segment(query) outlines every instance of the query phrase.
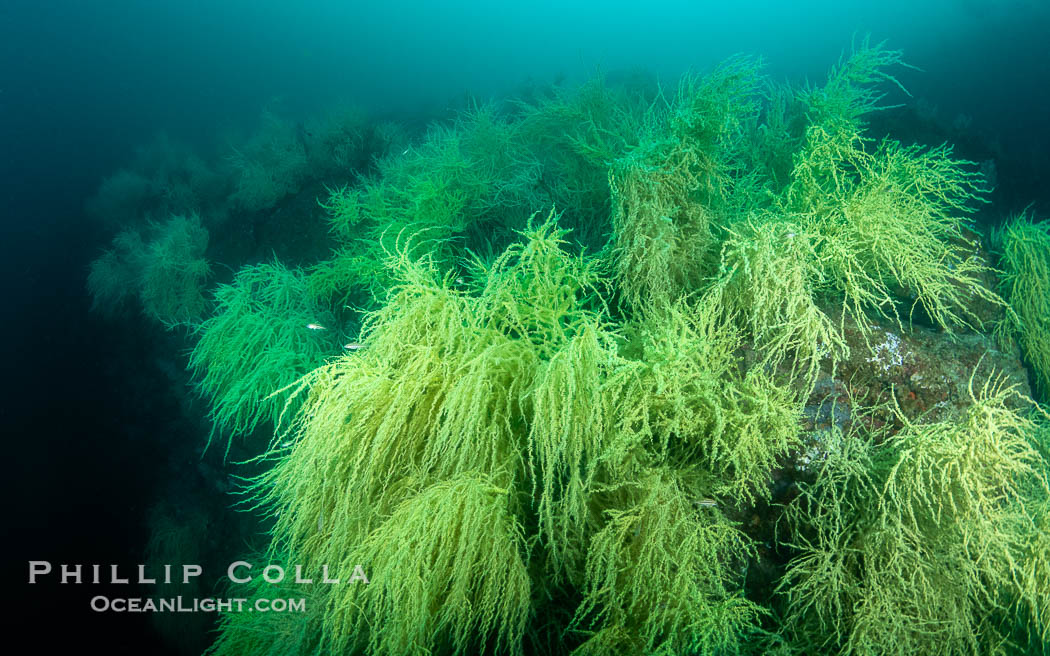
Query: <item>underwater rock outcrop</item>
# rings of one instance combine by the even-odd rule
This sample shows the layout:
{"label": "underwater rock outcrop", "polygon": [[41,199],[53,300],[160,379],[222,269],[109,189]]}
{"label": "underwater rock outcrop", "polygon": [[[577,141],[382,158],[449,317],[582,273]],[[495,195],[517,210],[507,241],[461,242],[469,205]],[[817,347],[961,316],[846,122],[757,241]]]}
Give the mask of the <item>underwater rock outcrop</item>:
{"label": "underwater rock outcrop", "polygon": [[[866,121],[897,83],[902,54],[865,41],[833,68],[824,84],[793,87],[768,83],[757,59],[736,56],[705,76],[686,75],[672,95],[651,88],[556,90],[505,110],[479,107],[328,188],[318,207],[298,190],[316,189],[305,141],[282,161],[279,148],[240,161],[231,207],[241,217],[268,211],[267,235],[281,231],[283,218],[308,205],[327,239],[298,267],[249,261],[214,293],[208,318],[193,320],[191,368],[217,431],[242,435],[273,427],[270,447],[246,454],[252,471],[239,497],[268,523],[269,561],[342,574],[366,570],[370,582],[304,589],[304,616],[226,612],[212,654],[651,654],[974,654],[1039,643],[1050,634],[1050,548],[1043,534],[1050,508],[1048,414],[1028,396],[1045,381],[1046,240],[1043,228],[1020,223],[1001,238],[1005,278],[982,247],[973,217],[986,198],[986,180],[947,145],[923,146],[870,137]],[[325,174],[360,156],[365,132],[350,123],[346,152],[325,140]],[[238,591],[248,599],[291,592],[256,583]],[[99,303],[123,300],[115,287],[98,285]],[[107,255],[96,270],[121,274],[120,260]]]}

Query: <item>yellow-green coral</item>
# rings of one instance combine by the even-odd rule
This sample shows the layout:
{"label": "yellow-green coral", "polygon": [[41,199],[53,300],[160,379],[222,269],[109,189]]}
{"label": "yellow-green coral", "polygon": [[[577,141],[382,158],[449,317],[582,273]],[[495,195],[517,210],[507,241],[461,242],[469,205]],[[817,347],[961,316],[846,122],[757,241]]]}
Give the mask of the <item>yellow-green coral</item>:
{"label": "yellow-green coral", "polygon": [[773,217],[761,221],[744,223],[732,231],[723,246],[720,271],[700,301],[716,308],[723,322],[739,324],[747,332],[755,349],[761,354],[763,365],[775,370],[788,365],[792,377],[801,376],[807,390],[814,384],[822,361],[826,358],[833,363],[849,354],[840,331],[817,305],[818,294],[825,284],[825,271],[820,267],[816,246],[819,236],[799,225]]}
{"label": "yellow-green coral", "polygon": [[627,305],[639,311],[664,309],[700,284],[709,266],[709,258],[714,246],[711,210],[699,201],[698,195],[702,182],[698,177],[690,152],[675,148],[664,154],[657,148],[651,153],[641,149],[616,163],[608,177],[613,199],[614,260],[617,274]]}
{"label": "yellow-green coral", "polygon": [[519,103],[519,124],[517,140],[541,166],[542,174],[528,196],[532,206],[554,205],[564,212],[566,225],[571,225],[578,241],[596,250],[608,237],[609,191],[609,164],[625,155],[644,138],[653,116],[656,88],[638,80],[613,85],[601,76],[574,89],[555,87],[527,102]]}
{"label": "yellow-green coral", "polygon": [[863,128],[866,115],[889,107],[880,104],[886,95],[885,86],[891,86],[906,94],[906,88],[887,70],[896,67],[910,67],[903,60],[903,53],[898,50],[887,50],[884,42],[872,45],[868,36],[858,44],[854,43],[849,56],[843,56],[837,65],[832,68],[825,84],[820,87],[808,86],[799,95],[806,106],[808,117],[813,124],[831,124],[837,129],[847,126],[853,130]]}
{"label": "yellow-green coral", "polygon": [[359,188],[335,188],[322,204],[328,211],[333,232],[345,241],[365,239],[372,242],[371,247],[395,250],[395,242],[401,234],[420,234],[415,255],[431,250],[448,258],[452,239],[483,238],[478,230],[505,230],[501,224],[514,211],[522,221],[532,211],[524,203],[538,174],[537,168],[515,140],[515,124],[506,120],[489,107],[478,107],[450,126],[433,126],[423,142],[378,161],[379,175],[365,180]]}
{"label": "yellow-green coral", "polygon": [[1004,293],[1013,311],[1010,317],[1012,330],[1017,336],[1025,357],[1033,369],[1036,386],[1045,402],[1050,396],[1050,224],[1035,222],[1025,213],[1010,222],[997,236],[1001,253],[1000,266],[1004,269],[1003,285]]}
{"label": "yellow-green coral", "polygon": [[[798,421],[804,394],[778,381],[763,367],[744,368],[739,356],[744,336],[713,302],[696,305],[678,302],[668,313],[649,318],[638,328],[639,370],[623,391],[624,403],[633,407],[622,415],[635,439],[647,444],[652,454],[718,477],[710,489],[735,503],[768,497],[770,477],[779,460],[798,444]],[[614,480],[622,477],[622,471],[609,475]]]}
{"label": "yellow-green coral", "polygon": [[489,476],[465,473],[427,487],[402,502],[384,522],[336,563],[343,571],[365,563],[371,582],[366,586],[348,585],[332,589],[324,626],[322,648],[340,654],[353,646],[366,647],[369,654],[395,656],[418,653],[474,654],[490,639],[494,653],[520,654],[530,607],[530,581],[526,566],[527,552],[523,529],[508,507],[508,489],[497,487]]}
{"label": "yellow-green coral", "polygon": [[[307,564],[372,562],[383,571],[383,582],[363,593],[333,592],[322,621],[322,642],[340,649],[364,638],[371,653],[430,648],[466,653],[493,633],[498,653],[515,653],[523,648],[523,622],[536,600],[525,596],[536,574],[524,575],[530,566],[543,568],[543,594],[564,595],[567,586],[586,586],[583,574],[594,536],[612,524],[602,511],[633,507],[638,495],[617,489],[646,490],[648,468],[674,462],[688,481],[706,480],[710,469],[740,482],[726,489],[730,494],[762,486],[785,439],[767,435],[770,424],[795,417],[761,405],[777,393],[754,380],[732,381],[731,358],[711,323],[694,329],[699,359],[665,364],[655,347],[642,346],[642,361],[619,354],[624,339],[611,329],[589,260],[568,254],[552,215],[488,265],[476,264],[479,283],[473,292],[460,290],[427,260],[413,261],[403,253],[394,265],[400,282],[384,305],[366,317],[361,351],[346,354],[311,372],[292,390],[292,403],[303,402],[286,435],[292,445],[275,448],[276,465],[254,483],[255,502],[275,508],[274,549]],[[679,526],[666,538],[670,541],[712,532],[709,548],[697,541],[692,557],[707,577],[692,584],[690,598],[714,600],[652,629],[652,644],[730,644],[756,620],[758,610],[742,600],[729,560],[746,552],[746,539],[722,519],[711,527],[693,526],[686,512],[717,485],[697,488],[671,481]],[[659,586],[648,591],[654,603],[670,603],[677,593],[668,575],[676,566],[661,547],[647,556],[654,572],[662,572]],[[484,551],[463,552],[459,560],[445,562],[432,542],[484,544]],[[687,366],[708,396],[697,405],[690,386],[668,395]],[[740,385],[739,395],[717,408],[719,380]],[[463,577],[490,560],[496,566],[491,584]],[[445,627],[454,634],[450,643],[437,643],[430,630]],[[393,559],[388,550],[393,543],[419,554]],[[596,597],[581,613],[581,618],[595,607],[621,603]],[[435,571],[425,576],[404,569],[429,564]],[[493,610],[496,597],[509,595],[505,612]],[[382,621],[388,629],[367,631],[364,626]],[[750,440],[731,440],[737,432],[753,434]],[[447,589],[463,590],[443,603]]]}
{"label": "yellow-green coral", "polygon": [[920,307],[932,323],[948,331],[960,328],[985,329],[972,307],[973,299],[999,304],[1003,303],[981,278],[988,268],[964,234],[968,214],[983,200],[979,174],[968,161],[954,159],[949,145],[927,148],[906,145],[887,139],[875,145],[864,134],[864,116],[878,109],[883,95],[874,84],[885,81],[904,89],[885,69],[902,64],[900,54],[865,42],[831,72],[825,86],[807,89],[800,99],[807,108],[807,124],[795,152],[790,180],[774,202],[781,212],[790,215],[813,235],[818,263],[832,289],[842,297],[842,309],[856,319],[863,331],[865,310],[900,320],[898,305],[911,300],[907,315]]}
{"label": "yellow-green coral", "polygon": [[948,331],[960,328],[984,328],[971,306],[974,297],[993,303],[1003,303],[980,277],[989,268],[978,256],[976,246],[963,237],[964,219],[971,210],[971,204],[980,200],[976,172],[965,169],[968,163],[951,159],[951,148],[903,147],[891,140],[883,143],[870,155],[858,139],[839,146],[830,165],[820,143],[829,136],[821,128],[811,131],[805,152],[796,162],[795,180],[788,191],[789,199],[798,190],[816,185],[805,193],[814,200],[790,201],[787,205],[818,238],[816,244],[819,265],[836,291],[843,296],[843,309],[861,323],[865,308],[898,319],[898,297],[913,298],[908,317],[919,306],[934,324]]}
{"label": "yellow-green coral", "polygon": [[[259,553],[243,559],[251,564],[265,562],[282,568],[287,574],[280,583],[270,583],[257,570],[248,583],[230,584],[227,589],[229,597],[244,600],[241,607],[222,613],[218,624],[218,636],[205,653],[209,656],[315,656],[319,654],[320,626],[326,602],[326,589],[334,584],[321,583],[317,578],[312,578],[313,584],[298,584],[292,579],[297,563],[290,561],[286,554],[272,553],[267,554]],[[302,602],[304,607],[282,611],[272,610],[271,601],[275,599]],[[256,609],[256,605],[261,600],[265,604]]]}
{"label": "yellow-green coral", "polygon": [[611,252],[625,302],[636,311],[661,311],[699,287],[714,265],[717,227],[735,221],[737,210],[732,198],[737,188],[743,127],[757,110],[756,88],[758,77],[758,63],[737,57],[704,77],[687,77],[680,86],[677,97],[665,107],[654,106],[640,146],[613,164],[609,173],[613,202],[613,235]]}
{"label": "yellow-green coral", "polygon": [[753,630],[763,610],[739,594],[739,563],[748,556],[748,539],[715,508],[697,508],[692,495],[684,489],[687,484],[670,470],[654,470],[639,477],[636,483],[624,486],[631,501],[622,508],[608,511],[608,520],[589,545],[585,574],[585,597],[573,622],[577,630],[598,626],[596,633],[574,653],[590,655],[618,654],[739,653],[748,632]]}
{"label": "yellow-green coral", "polygon": [[1019,399],[1016,389],[989,382],[972,392],[972,404],[962,421],[921,424],[901,416],[905,430],[881,442],[854,432],[844,434],[834,427],[827,436],[829,455],[814,484],[806,485],[790,512],[799,553],[791,562],[781,588],[787,596],[789,624],[801,645],[827,652],[849,654],[988,653],[1001,649],[1006,638],[997,618],[1023,602],[1037,615],[1045,606],[1049,581],[1045,569],[1027,564],[1038,529],[1025,503],[1031,486],[1046,491],[1047,464],[1030,443],[1037,426],[1030,417],[1011,407]]}

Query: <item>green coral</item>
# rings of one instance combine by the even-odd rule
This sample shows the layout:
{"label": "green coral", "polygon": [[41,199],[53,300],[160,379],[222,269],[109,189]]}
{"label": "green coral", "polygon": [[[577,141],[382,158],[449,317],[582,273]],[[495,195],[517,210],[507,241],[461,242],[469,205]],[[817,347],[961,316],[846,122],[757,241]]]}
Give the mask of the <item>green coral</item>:
{"label": "green coral", "polygon": [[144,146],[138,148],[132,165],[102,180],[96,194],[86,202],[86,211],[109,226],[119,226],[126,229],[143,223],[145,219],[167,216],[200,213],[210,217],[220,216],[224,211],[229,182],[220,166],[197,155],[188,146],[160,133]]}
{"label": "green coral", "polygon": [[515,124],[503,118],[492,107],[477,107],[451,125],[432,127],[423,142],[398,153],[394,153],[378,161],[378,175],[367,179],[357,188],[342,187],[333,190],[322,204],[328,211],[333,232],[342,240],[366,240],[395,251],[395,240],[402,234],[423,234],[415,252],[418,256],[429,248],[438,253],[447,252],[451,238],[484,240],[479,230],[497,228],[516,210],[523,221],[530,213],[525,201],[538,174],[538,168],[517,144]]}
{"label": "green coral", "polygon": [[821,362],[826,358],[836,361],[848,356],[848,349],[837,327],[818,305],[819,292],[826,287],[826,275],[816,249],[819,235],[796,224],[771,216],[760,222],[742,224],[732,231],[723,246],[719,273],[704,295],[702,302],[716,307],[724,322],[737,324],[749,334],[752,344],[762,356],[763,365],[775,370],[789,365],[791,378],[802,377],[807,390],[815,384]]}
{"label": "green coral", "polygon": [[[163,501],[150,508],[148,518],[149,537],[145,552],[146,571],[156,578],[155,599],[170,599],[182,595],[184,599],[206,596],[208,588],[197,578],[183,582],[178,564],[202,564],[203,545],[209,533],[209,520],[199,508],[178,506]],[[206,636],[210,619],[203,613],[177,613],[159,612],[150,614],[151,624],[169,643],[179,645],[181,652],[200,652],[206,643]],[[171,580],[166,580],[166,572],[171,572]]]}
{"label": "green coral", "polygon": [[241,269],[230,284],[221,285],[214,293],[216,308],[213,315],[194,329],[198,340],[190,355],[189,366],[200,393],[212,403],[211,416],[215,430],[238,435],[248,435],[261,423],[278,424],[287,396],[280,392],[339,349],[334,319],[324,307],[312,302],[302,272],[275,263],[247,266]]}
{"label": "green coral", "polygon": [[740,594],[734,566],[748,555],[749,545],[745,537],[715,509],[697,510],[693,496],[685,490],[690,483],[669,471],[646,472],[624,492],[632,500],[622,509],[608,511],[608,521],[592,540],[585,567],[585,596],[574,620],[576,627],[596,626],[601,627],[573,653],[583,655],[689,653],[740,653],[747,635],[754,631],[763,610]]}
{"label": "green coral", "polygon": [[[1028,625],[1026,637],[1034,644],[1050,642],[1050,595],[1046,591],[1046,585],[1050,580],[1050,496],[1041,495],[1028,505],[1032,521],[1032,536],[1022,552],[1021,571],[1017,577],[1026,584],[1020,592],[1019,623],[1023,626]],[[1044,426],[1044,433],[1048,432]]]}
{"label": "green coral", "polygon": [[87,282],[88,291],[92,297],[92,311],[111,317],[115,315],[127,305],[130,299],[135,298],[141,276],[142,254],[146,249],[140,232],[132,230],[126,230],[117,234],[112,241],[112,246],[91,262]]}
{"label": "green coral", "polygon": [[625,417],[634,432],[640,432],[661,454],[680,464],[688,462],[693,470],[716,477],[707,486],[709,492],[724,496],[731,504],[768,498],[772,472],[780,459],[798,445],[798,420],[804,395],[776,381],[765,368],[743,366],[740,356],[745,334],[725,321],[714,304],[691,305],[679,302],[667,313],[635,326],[639,363],[644,365],[624,393],[624,403],[636,404],[637,411]]}
{"label": "green coral", "polygon": [[367,646],[368,653],[393,656],[414,653],[472,654],[491,637],[493,652],[519,655],[530,607],[530,581],[526,566],[527,550],[521,525],[509,511],[508,490],[495,486],[489,477],[473,473],[465,473],[430,486],[402,502],[384,523],[369,535],[338,564],[345,570],[366,562],[375,581],[359,588],[351,586],[334,589],[328,603],[337,611],[326,614],[322,647],[339,654],[354,645]]}
{"label": "green coral", "polygon": [[865,42],[834,69],[823,87],[807,89],[800,99],[806,110],[807,123],[794,155],[790,181],[773,203],[815,234],[819,265],[836,292],[842,296],[842,309],[862,325],[865,310],[900,320],[899,299],[911,300],[909,316],[919,307],[932,323],[948,331],[960,328],[984,329],[972,308],[974,298],[1002,305],[1001,299],[986,286],[981,276],[988,270],[964,235],[967,217],[983,199],[981,179],[970,162],[953,159],[951,147],[904,146],[888,138],[877,145],[864,135],[864,116],[881,108],[882,93],[873,85],[883,81],[904,89],[885,69],[902,64],[900,53]]}
{"label": "green coral", "polygon": [[309,161],[303,134],[297,127],[268,108],[262,115],[259,129],[238,147],[233,148],[228,160],[232,170],[233,190],[229,197],[230,206],[239,210],[253,212],[270,208],[290,194],[298,192],[306,178]]}
{"label": "green coral", "polygon": [[514,238],[513,228],[521,226],[530,214],[530,201],[535,195],[539,166],[519,137],[519,124],[488,106],[475,107],[450,125],[434,125],[421,143],[380,159],[377,174],[364,179],[360,184],[331,187],[319,204],[325,211],[329,229],[339,246],[330,259],[315,265],[309,273],[312,294],[364,309],[375,309],[394,282],[386,263],[393,253],[406,249],[414,258],[428,254],[442,270],[455,270],[475,252],[494,254]]}
{"label": "green coral", "polygon": [[140,296],[145,313],[168,325],[191,322],[200,319],[206,311],[207,306],[203,291],[204,283],[210,274],[210,266],[203,256],[207,247],[209,234],[197,216],[174,216],[162,225],[154,227],[158,234],[148,245],[143,257],[140,282],[141,288]]}
{"label": "green coral", "polygon": [[124,306],[129,298],[137,295],[146,315],[169,327],[190,323],[201,318],[208,308],[203,287],[212,270],[204,256],[210,235],[197,215],[171,216],[165,223],[150,223],[144,237],[142,230],[124,230],[113,239],[113,247],[92,263],[88,279],[88,288],[93,297],[93,309],[111,315]]}
{"label": "green coral", "polygon": [[306,122],[302,130],[302,139],[306,155],[309,175],[325,180],[334,175],[344,175],[366,168],[371,136],[368,126],[368,117],[363,109],[350,103],[346,103],[335,107],[319,117]]}
{"label": "green coral", "polygon": [[745,58],[736,58],[719,67],[705,77],[685,77],[675,98],[664,106],[654,105],[649,114],[649,126],[644,143],[611,166],[610,183],[613,199],[613,235],[611,252],[620,285],[629,308],[661,310],[700,286],[717,263],[718,228],[738,219],[739,204],[733,197],[748,187],[739,182],[743,127],[757,111],[758,62]]}
{"label": "green coral", "polygon": [[[665,546],[647,550],[647,565],[659,579],[644,591],[646,608],[675,607],[648,629],[650,645],[733,644],[754,626],[760,611],[740,596],[740,580],[731,562],[746,555],[748,539],[723,517],[699,524],[691,517],[704,493],[716,490],[708,466],[739,482],[725,492],[761,486],[785,445],[767,436],[763,418],[783,418],[782,410],[763,407],[752,395],[775,400],[776,390],[747,377],[736,396],[713,410],[688,386],[672,391],[679,379],[693,377],[716,404],[718,384],[732,380],[729,356],[711,324],[694,328],[699,351],[717,371],[689,357],[664,364],[656,347],[642,345],[642,361],[619,354],[623,338],[611,330],[591,260],[569,254],[551,216],[489,264],[475,263],[476,292],[460,291],[427,260],[413,261],[403,253],[396,263],[399,283],[385,304],[366,317],[361,351],[349,353],[309,373],[291,394],[303,404],[287,434],[292,445],[272,452],[277,463],[253,484],[257,503],[275,508],[274,548],[305,564],[372,562],[384,580],[363,592],[333,591],[320,629],[322,643],[338,650],[366,639],[371,654],[428,649],[461,653],[474,650],[491,635],[498,653],[516,653],[524,649],[524,621],[535,609],[534,585],[546,595],[565,597],[571,589],[592,590],[577,620],[581,630],[592,625],[592,612],[616,625],[637,627],[648,612],[602,590],[596,557],[623,563],[639,545],[616,545],[620,517],[637,512],[654,533],[672,500],[673,530],[661,534]],[[672,576],[683,556],[704,577],[689,584]],[[705,458],[701,445],[710,430],[729,459]],[[676,595],[686,592],[707,604],[690,610]],[[680,472],[654,479],[646,472],[673,465]],[[664,481],[660,498],[644,496],[656,479]],[[436,548],[439,543],[461,554],[456,562]],[[435,642],[437,629],[452,633],[448,643]],[[752,433],[748,440],[731,441],[736,432]],[[405,550],[395,558],[389,546]]]}
{"label": "green coral", "polygon": [[[229,586],[228,593],[230,597],[244,600],[242,608],[221,613],[217,638],[205,652],[206,656],[313,656],[319,653],[319,638],[325,600],[323,594],[329,583],[296,584],[291,578],[297,564],[288,559],[287,555],[272,552],[255,554],[243,560],[250,563],[264,562],[281,568],[287,574],[281,582],[273,583],[265,580],[261,574],[254,574],[249,582]],[[270,609],[270,601],[276,599],[303,600],[303,611],[291,610],[284,612],[256,612],[256,605],[261,599],[265,604],[262,609]]]}
{"label": "green coral", "polygon": [[865,309],[899,320],[898,298],[912,299],[909,315],[920,307],[932,323],[948,331],[961,328],[985,329],[972,308],[973,297],[1001,305],[1002,301],[985,283],[981,275],[990,270],[977,255],[977,249],[964,236],[965,218],[979,198],[978,174],[965,168],[969,163],[952,159],[950,148],[903,147],[895,142],[882,142],[872,155],[867,153],[859,137],[837,143],[828,151],[829,141],[839,139],[820,128],[810,131],[805,150],[796,161],[794,179],[787,192],[787,207],[820,237],[817,243],[819,263],[836,291],[843,296],[842,309],[861,323]]}
{"label": "green coral", "polygon": [[386,264],[387,258],[375,248],[360,248],[360,243],[334,249],[329,258],[311,265],[306,271],[306,283],[310,296],[318,303],[355,310],[372,309],[385,298],[388,289],[393,282]]}
{"label": "green coral", "polygon": [[[882,94],[872,86],[879,81],[900,84],[884,69],[901,63],[898,53],[865,43],[831,72],[825,86],[807,89],[790,102],[781,91],[779,103],[765,115],[773,127],[760,129],[759,64],[743,57],[731,60],[705,77],[686,77],[672,103],[652,112],[644,143],[611,166],[614,234],[610,252],[625,302],[637,311],[664,307],[715,279],[708,292],[721,297],[730,277],[747,274],[737,268],[749,249],[764,247],[766,224],[782,223],[781,235],[791,235],[797,246],[776,244],[777,249],[798,251],[766,262],[796,268],[789,275],[799,290],[761,288],[779,282],[769,270],[742,284],[750,294],[775,299],[770,310],[751,302],[751,331],[757,334],[776,328],[785,342],[771,351],[774,361],[787,357],[792,332],[807,342],[791,344],[812,379],[819,350],[836,352],[840,341],[813,303],[838,298],[843,312],[865,329],[864,314],[871,311],[897,320],[920,309],[924,318],[945,330],[985,328],[973,310],[974,300],[1003,304],[982,278],[989,270],[964,235],[966,217],[982,199],[979,175],[944,146],[928,149],[887,140],[874,146],[864,134],[864,116],[879,108]],[[728,295],[726,312],[743,311],[748,301]],[[776,312],[795,313],[786,323]],[[749,235],[758,241],[753,247],[744,243]],[[784,307],[790,295],[796,307]]]}
{"label": "green coral", "polygon": [[1021,214],[1007,224],[997,236],[1001,257],[1000,264],[1004,271],[1003,289],[1012,311],[1009,327],[1017,337],[1025,357],[1033,369],[1036,386],[1045,402],[1050,396],[1050,224],[1034,222],[1027,214]]}
{"label": "green coral", "polygon": [[800,92],[799,96],[807,108],[807,116],[813,124],[832,124],[855,131],[864,127],[867,115],[873,112],[892,108],[881,103],[887,94],[882,89],[886,86],[891,86],[907,95],[907,90],[889,70],[896,67],[914,68],[903,62],[903,52],[898,50],[888,50],[883,42],[872,45],[868,36],[858,44],[854,43],[848,56],[843,56],[830,72],[826,83],[820,87],[808,86]]}
{"label": "green coral", "polygon": [[553,205],[563,211],[567,227],[571,227],[578,241],[596,250],[609,238],[608,218],[610,210],[609,179],[609,163],[627,155],[643,138],[653,117],[652,110],[658,91],[653,80],[627,80],[615,84],[600,76],[576,88],[554,87],[535,94],[529,101],[518,103],[518,141],[540,165],[542,174],[530,196],[530,205],[534,207]]}
{"label": "green coral", "polygon": [[651,153],[641,149],[617,162],[608,177],[613,199],[614,262],[626,305],[637,310],[665,308],[682,296],[686,290],[698,286],[707,272],[709,255],[715,245],[710,211],[694,197],[701,184],[688,153],[676,148],[665,154],[656,149]]}
{"label": "green coral", "polygon": [[787,599],[788,622],[801,646],[823,652],[856,654],[985,653],[1000,651],[1006,638],[997,618],[1027,605],[1038,622],[1050,587],[1045,567],[1029,564],[1038,528],[1025,498],[1030,489],[1046,490],[1047,463],[1030,443],[1038,425],[1010,405],[1019,397],[1015,389],[990,382],[974,392],[968,414],[958,422],[920,424],[901,416],[906,428],[888,440],[833,428],[827,437],[829,455],[814,483],[805,486],[789,512],[799,553],[789,565],[781,587]]}

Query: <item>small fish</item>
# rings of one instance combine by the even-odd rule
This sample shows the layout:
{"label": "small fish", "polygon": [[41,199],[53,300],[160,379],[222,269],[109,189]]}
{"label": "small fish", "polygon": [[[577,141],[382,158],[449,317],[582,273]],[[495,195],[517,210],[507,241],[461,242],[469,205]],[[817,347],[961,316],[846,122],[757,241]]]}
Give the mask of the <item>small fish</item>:
{"label": "small fish", "polygon": [[351,343],[344,344],[343,348],[349,351],[356,351],[365,348],[365,344],[357,342],[349,342]]}
{"label": "small fish", "polygon": [[697,501],[697,505],[704,507],[717,507],[718,503],[713,499],[708,498],[704,498]]}
{"label": "small fish", "polygon": [[328,329],[326,327],[318,323],[309,323],[305,326],[310,330],[317,331],[324,331]]}

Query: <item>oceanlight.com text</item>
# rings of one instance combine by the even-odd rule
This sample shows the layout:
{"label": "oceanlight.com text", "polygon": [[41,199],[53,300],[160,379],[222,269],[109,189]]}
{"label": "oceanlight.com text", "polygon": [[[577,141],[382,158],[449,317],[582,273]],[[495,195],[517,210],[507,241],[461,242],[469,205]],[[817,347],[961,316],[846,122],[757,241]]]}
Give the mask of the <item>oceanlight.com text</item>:
{"label": "oceanlight.com text", "polygon": [[155,599],[147,598],[110,597],[99,595],[92,598],[90,602],[91,609],[96,612],[131,613],[214,613],[248,612],[305,613],[306,607],[305,598],[278,598],[274,599],[260,598],[253,599],[239,598],[205,598],[201,599],[177,597]]}

